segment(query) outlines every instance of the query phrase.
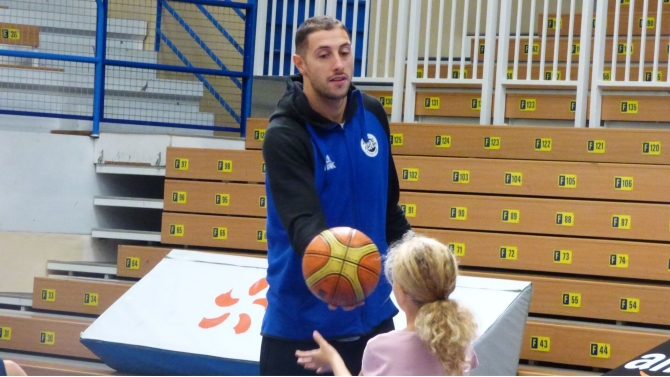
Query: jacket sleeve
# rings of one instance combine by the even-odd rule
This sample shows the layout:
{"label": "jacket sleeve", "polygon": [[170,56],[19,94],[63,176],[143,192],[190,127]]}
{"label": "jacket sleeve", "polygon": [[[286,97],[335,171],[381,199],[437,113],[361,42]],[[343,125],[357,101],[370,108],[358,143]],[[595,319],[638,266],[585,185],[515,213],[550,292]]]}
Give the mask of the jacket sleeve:
{"label": "jacket sleeve", "polygon": [[388,195],[386,219],[386,241],[390,245],[401,239],[405,233],[411,231],[411,227],[398,203],[399,201],[399,183],[396,169],[390,146],[390,127],[386,113],[381,104],[376,98],[370,96],[364,95],[366,109],[372,112],[381,124],[387,136],[386,141],[389,147],[388,161]]}
{"label": "jacket sleeve", "polygon": [[[327,228],[326,220],[321,205],[314,179],[314,160],[308,135],[303,135],[297,130],[276,123],[274,128],[271,124],[266,133],[263,145],[263,155],[266,165],[267,182],[279,218],[288,236],[294,251],[298,256],[302,257],[307,247],[313,238]],[[274,122],[282,122],[281,118]]]}

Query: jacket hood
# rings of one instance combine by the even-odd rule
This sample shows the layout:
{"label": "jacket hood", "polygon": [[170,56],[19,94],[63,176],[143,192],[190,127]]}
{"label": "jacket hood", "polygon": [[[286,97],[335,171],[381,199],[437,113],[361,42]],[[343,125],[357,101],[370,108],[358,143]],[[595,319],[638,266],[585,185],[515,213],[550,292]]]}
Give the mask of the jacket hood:
{"label": "jacket hood", "polygon": [[[286,89],[283,97],[278,103],[276,110],[270,117],[270,121],[276,118],[287,117],[304,125],[308,124],[322,128],[330,128],[337,124],[326,118],[311,107],[307,98],[303,91],[303,76],[299,74],[288,77],[286,83]],[[358,101],[352,99],[357,98],[351,94],[358,90],[351,84],[348,95],[347,105],[345,111],[345,121],[349,121],[354,115],[358,106]]]}

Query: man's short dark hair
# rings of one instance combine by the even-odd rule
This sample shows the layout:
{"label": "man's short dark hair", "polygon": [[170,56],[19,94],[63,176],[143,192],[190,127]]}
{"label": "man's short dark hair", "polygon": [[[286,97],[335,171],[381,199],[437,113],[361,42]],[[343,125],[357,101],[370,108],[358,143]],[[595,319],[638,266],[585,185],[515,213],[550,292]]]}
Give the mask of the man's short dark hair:
{"label": "man's short dark hair", "polygon": [[297,53],[302,56],[304,53],[308,43],[308,36],[313,33],[324,30],[332,30],[336,28],[340,28],[346,31],[349,36],[349,32],[344,24],[339,20],[327,15],[322,16],[315,16],[304,21],[297,30],[295,36],[295,44]]}

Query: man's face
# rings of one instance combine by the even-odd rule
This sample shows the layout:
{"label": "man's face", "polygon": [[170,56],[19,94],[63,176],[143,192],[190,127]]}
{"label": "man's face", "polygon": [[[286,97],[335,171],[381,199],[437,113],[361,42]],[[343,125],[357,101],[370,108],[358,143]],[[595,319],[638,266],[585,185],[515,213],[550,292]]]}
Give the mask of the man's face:
{"label": "man's face", "polygon": [[339,100],[346,97],[350,86],[354,63],[350,40],[346,31],[340,28],[336,28],[332,30],[324,30],[312,33],[308,37],[306,50],[303,57],[297,55],[296,64],[303,75],[306,82],[311,85],[317,95],[323,98],[334,100]]}

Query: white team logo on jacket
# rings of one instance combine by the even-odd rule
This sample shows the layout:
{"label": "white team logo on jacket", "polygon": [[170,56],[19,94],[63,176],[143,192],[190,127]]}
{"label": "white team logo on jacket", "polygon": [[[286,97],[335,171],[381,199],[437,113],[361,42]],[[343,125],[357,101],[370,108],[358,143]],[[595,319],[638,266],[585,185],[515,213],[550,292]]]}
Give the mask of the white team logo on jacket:
{"label": "white team logo on jacket", "polygon": [[326,155],[325,162],[326,166],[324,168],[325,171],[331,170],[336,168],[335,164],[328,155]]}
{"label": "white team logo on jacket", "polygon": [[364,139],[361,139],[361,146],[363,151],[366,155],[370,157],[374,157],[377,156],[379,147],[378,144],[377,140],[375,136],[371,134],[367,134],[368,139],[367,143]]}

